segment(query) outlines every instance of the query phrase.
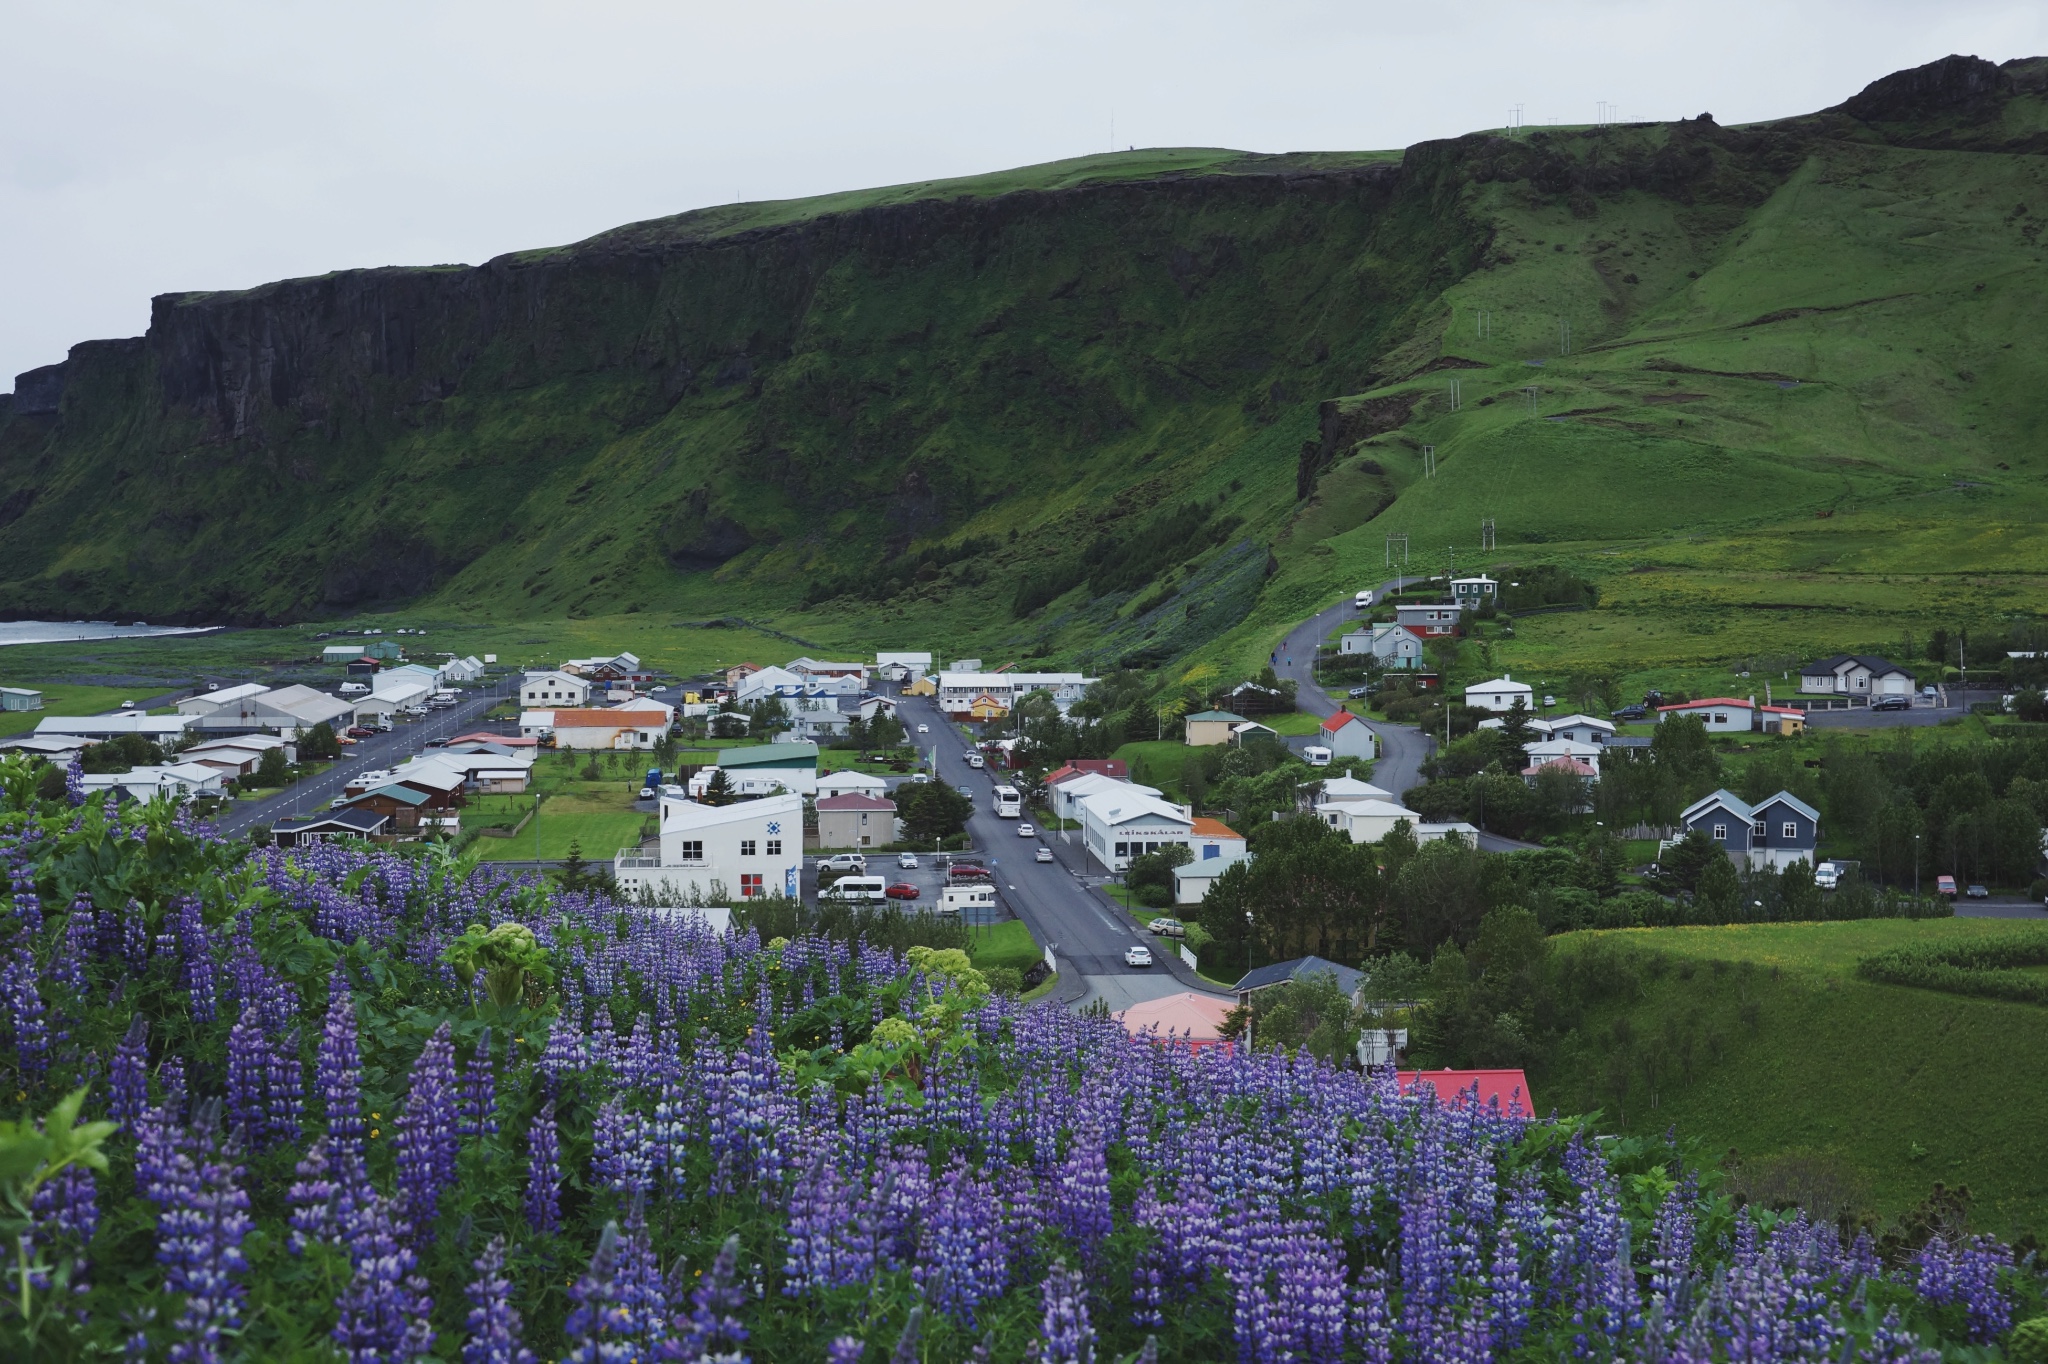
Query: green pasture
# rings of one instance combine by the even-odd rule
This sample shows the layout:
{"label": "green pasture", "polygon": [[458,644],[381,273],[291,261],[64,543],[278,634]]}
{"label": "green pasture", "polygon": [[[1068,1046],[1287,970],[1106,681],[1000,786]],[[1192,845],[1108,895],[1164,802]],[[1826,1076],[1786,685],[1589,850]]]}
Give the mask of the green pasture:
{"label": "green pasture", "polygon": [[[44,707],[39,711],[0,711],[0,737],[33,731],[41,719],[47,716],[78,716],[98,714],[115,709],[125,700],[141,700],[136,688],[124,688],[29,681],[8,681],[6,685],[32,686],[43,693]],[[7,651],[0,648],[0,663],[4,663]]]}
{"label": "green pasture", "polygon": [[969,927],[969,958],[975,967],[983,969],[1009,967],[1024,971],[1043,959],[1042,950],[1022,921],[1014,919],[991,925]]}

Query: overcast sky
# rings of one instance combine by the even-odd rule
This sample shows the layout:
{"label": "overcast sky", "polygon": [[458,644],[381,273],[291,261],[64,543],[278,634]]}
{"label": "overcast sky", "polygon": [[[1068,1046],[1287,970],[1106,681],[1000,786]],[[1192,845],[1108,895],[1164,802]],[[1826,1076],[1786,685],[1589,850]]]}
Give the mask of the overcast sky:
{"label": "overcast sky", "polygon": [[504,251],[571,241],[621,223],[725,201],[787,197],[1005,168],[1124,146],[1208,145],[1267,151],[1396,147],[1500,124],[1516,103],[1529,123],[1593,121],[1603,100],[1629,120],[1713,114],[1724,123],[1802,113],[1838,102],[1882,74],[1958,51],[2000,60],[2048,52],[2048,5],[2000,0],[1791,0],[1324,3],[1127,0],[948,3],[522,3],[85,0],[0,0],[0,391],[18,371],[59,360],[76,340],[142,333],[154,293],[241,287],[344,267],[481,261]]}

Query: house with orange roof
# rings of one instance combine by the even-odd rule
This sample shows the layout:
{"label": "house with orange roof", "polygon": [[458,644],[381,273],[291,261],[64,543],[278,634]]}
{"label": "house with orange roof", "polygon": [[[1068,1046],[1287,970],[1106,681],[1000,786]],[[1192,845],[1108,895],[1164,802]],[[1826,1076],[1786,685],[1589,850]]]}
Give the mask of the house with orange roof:
{"label": "house with orange roof", "polygon": [[1748,700],[1725,697],[1714,697],[1657,707],[1659,723],[1677,717],[1698,716],[1709,733],[1746,733],[1754,730],[1756,705],[1753,698]]}
{"label": "house with orange roof", "polygon": [[1341,709],[1321,722],[1319,744],[1329,750],[1336,757],[1346,757],[1373,760],[1379,756],[1377,737],[1363,719],[1348,710]]}
{"label": "house with orange roof", "polygon": [[1174,869],[1174,900],[1177,905],[1199,904],[1215,880],[1231,866],[1247,858],[1247,845],[1244,837],[1219,820],[1207,817],[1194,817],[1187,841],[1193,861]]}
{"label": "house with orange roof", "polygon": [[651,750],[669,730],[670,714],[666,709],[622,709],[563,708],[552,711],[551,729],[558,749],[595,750]]}

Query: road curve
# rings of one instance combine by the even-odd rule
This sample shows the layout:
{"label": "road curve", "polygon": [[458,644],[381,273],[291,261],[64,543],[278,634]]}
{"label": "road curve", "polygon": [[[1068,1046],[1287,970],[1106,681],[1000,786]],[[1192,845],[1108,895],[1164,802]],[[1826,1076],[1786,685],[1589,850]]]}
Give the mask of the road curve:
{"label": "road curve", "polygon": [[[1349,596],[1295,626],[1275,653],[1273,664],[1277,676],[1297,683],[1297,708],[1321,717],[1332,715],[1340,706],[1315,680],[1313,666],[1317,648],[1329,632],[1345,621],[1360,618]],[[1421,766],[1434,750],[1434,740],[1410,726],[1366,720],[1379,739],[1381,756],[1374,769],[1373,784],[1398,794],[1422,782]],[[1376,585],[1375,599],[1422,578],[1398,578]]]}

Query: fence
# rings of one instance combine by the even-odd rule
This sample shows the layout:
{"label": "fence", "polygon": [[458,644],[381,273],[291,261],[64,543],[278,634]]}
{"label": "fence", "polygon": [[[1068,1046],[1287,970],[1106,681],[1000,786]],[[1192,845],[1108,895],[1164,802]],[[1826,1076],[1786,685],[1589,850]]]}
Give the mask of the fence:
{"label": "fence", "polygon": [[1199,971],[1196,954],[1184,943],[1177,944],[1176,948],[1181,958],[1190,969]]}

